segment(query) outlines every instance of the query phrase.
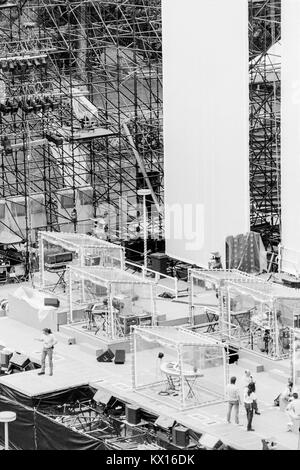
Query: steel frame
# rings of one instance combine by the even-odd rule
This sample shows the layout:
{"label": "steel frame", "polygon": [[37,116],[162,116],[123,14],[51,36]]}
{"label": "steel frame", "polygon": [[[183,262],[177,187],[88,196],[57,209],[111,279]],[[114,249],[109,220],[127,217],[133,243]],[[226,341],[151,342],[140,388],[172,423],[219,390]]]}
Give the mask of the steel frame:
{"label": "steel frame", "polygon": [[[0,221],[0,226],[21,236],[26,242],[27,270],[30,270],[30,251],[39,230],[64,231],[73,230],[85,233],[93,227],[90,219],[105,215],[109,219],[110,237],[122,241],[128,238],[127,226],[138,218],[137,204],[141,202],[137,194],[138,188],[150,185],[152,190],[149,202],[157,199],[160,205],[163,200],[163,181],[161,16],[160,0],[26,0],[0,6],[0,135],[1,140],[0,165],[0,201],[5,207],[5,215]],[[34,215],[32,207],[38,198],[39,215]],[[62,206],[62,196],[68,203]],[[161,234],[161,222],[156,231]]]}
{"label": "steel frame", "polygon": [[281,37],[281,0],[249,0],[249,36],[250,68],[250,174],[251,230],[259,232],[267,248],[273,250],[280,241],[280,138],[281,64],[278,45]]}

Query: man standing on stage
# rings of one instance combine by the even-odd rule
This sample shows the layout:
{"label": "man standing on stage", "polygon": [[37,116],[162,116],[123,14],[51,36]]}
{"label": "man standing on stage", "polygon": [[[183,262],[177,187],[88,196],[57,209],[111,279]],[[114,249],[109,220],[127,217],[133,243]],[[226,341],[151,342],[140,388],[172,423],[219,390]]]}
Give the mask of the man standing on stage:
{"label": "man standing on stage", "polygon": [[239,406],[241,402],[238,388],[236,384],[236,377],[231,377],[230,382],[230,383],[227,387],[226,393],[227,391],[228,407],[227,418],[227,422],[230,423],[232,409],[234,409],[235,417],[235,424],[239,425]]}
{"label": "man standing on stage", "polygon": [[36,338],[36,340],[42,342],[43,344],[42,354],[41,361],[41,371],[37,374],[40,375],[45,375],[45,366],[46,358],[48,355],[49,363],[49,368],[50,370],[49,375],[52,376],[53,374],[53,359],[54,345],[57,344],[57,341],[52,333],[51,329],[47,328],[44,328],[43,331],[41,338]]}

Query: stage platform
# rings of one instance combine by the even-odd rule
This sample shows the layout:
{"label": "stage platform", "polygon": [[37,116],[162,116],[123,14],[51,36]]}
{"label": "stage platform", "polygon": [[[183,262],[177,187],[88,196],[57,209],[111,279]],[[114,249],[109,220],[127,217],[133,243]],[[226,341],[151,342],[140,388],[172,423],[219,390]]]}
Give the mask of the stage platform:
{"label": "stage platform", "polygon": [[95,356],[97,351],[106,351],[109,347],[114,353],[116,349],[123,349],[127,352],[130,352],[130,342],[128,338],[122,338],[113,340],[105,336],[99,331],[99,333],[95,334],[95,331],[86,329],[87,322],[79,322],[71,324],[60,326],[60,333],[64,335],[67,338],[75,338],[76,344],[80,346],[90,345],[89,351]]}
{"label": "stage platform", "polygon": [[[126,354],[126,361],[124,365],[116,365],[112,363],[98,363],[91,355],[84,352],[76,345],[67,345],[60,341],[55,349],[54,366],[54,376],[38,376],[36,370],[7,376],[1,376],[0,383],[18,391],[30,397],[38,396],[83,385],[89,384],[96,389],[103,389],[110,394],[130,403],[134,403],[153,414],[158,415],[165,415],[171,417],[180,423],[198,432],[205,432],[219,437],[226,443],[238,449],[261,449],[261,439],[273,437],[279,442],[279,448],[295,450],[298,445],[298,435],[286,432],[287,417],[279,409],[273,407],[273,399],[283,390],[283,384],[265,372],[256,374],[258,403],[262,412],[262,416],[255,416],[253,425],[256,432],[250,433],[246,431],[246,420],[245,411],[241,407],[241,427],[226,423],[226,403],[212,401],[205,406],[184,411],[179,411],[173,404],[152,392],[144,390],[140,394],[131,390],[131,377],[132,359],[130,354]],[[40,357],[40,343],[34,341],[34,337],[39,337],[40,331],[3,316],[0,320],[1,344],[36,358]],[[245,368],[231,364],[229,374],[237,376],[239,385]],[[217,387],[220,382],[220,374],[216,373],[214,379]],[[149,368],[146,362],[152,360],[150,354],[145,362],[145,374]]]}
{"label": "stage platform", "polygon": [[[87,321],[80,321],[70,324],[60,325],[59,330],[66,338],[74,338],[77,345],[90,345],[90,351],[94,356],[98,350],[110,348],[113,352],[117,349],[125,349],[128,353],[130,350],[130,343],[128,338],[114,340],[108,339],[100,330],[96,335],[94,330],[90,331],[86,329]],[[175,300],[157,298],[156,301],[158,325],[161,326],[181,326],[188,325],[189,319],[189,307],[187,299]],[[217,306],[212,303],[215,297],[211,293],[203,292],[203,296],[199,297],[204,306]],[[207,322],[207,316],[198,312],[194,319],[196,324],[205,323]],[[82,311],[82,315],[84,315],[84,311]]]}

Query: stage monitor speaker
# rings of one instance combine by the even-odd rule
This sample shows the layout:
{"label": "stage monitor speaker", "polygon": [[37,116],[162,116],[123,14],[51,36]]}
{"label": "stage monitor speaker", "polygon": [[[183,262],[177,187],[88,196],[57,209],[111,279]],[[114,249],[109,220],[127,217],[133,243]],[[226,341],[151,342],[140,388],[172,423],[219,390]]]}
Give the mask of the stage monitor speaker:
{"label": "stage monitor speaker", "polygon": [[60,253],[48,255],[47,259],[47,263],[50,264],[59,264],[69,262],[73,260],[73,253],[71,252],[66,252],[64,253]]}
{"label": "stage monitor speaker", "polygon": [[238,349],[233,347],[230,344],[228,347],[229,360],[229,364],[232,364],[238,362],[239,358],[239,356]]}
{"label": "stage monitor speaker", "polygon": [[101,389],[97,391],[94,396],[93,399],[97,404],[101,404],[106,405],[108,404],[112,397],[111,393],[103,389]]}
{"label": "stage monitor speaker", "polygon": [[176,446],[184,448],[188,446],[189,444],[189,431],[186,427],[182,426],[174,426],[172,430],[172,436],[173,442]]}
{"label": "stage monitor speaker", "polygon": [[115,361],[114,359],[115,364],[124,364],[125,362],[125,350],[116,350],[115,357]]}
{"label": "stage monitor speaker", "polygon": [[114,357],[114,353],[109,349],[103,353],[99,356],[97,357],[97,361],[100,362],[112,362],[112,361]]}
{"label": "stage monitor speaker", "polygon": [[58,263],[71,262],[73,259],[73,253],[71,252],[67,252],[65,253],[57,254],[56,257],[56,263]]}
{"label": "stage monitor speaker", "polygon": [[55,298],[44,298],[44,305],[47,306],[52,306],[58,308],[60,304],[60,303],[59,299]]}
{"label": "stage monitor speaker", "polygon": [[22,369],[26,367],[30,363],[30,359],[26,356],[22,354],[18,353],[14,353],[9,362],[9,366],[14,367],[16,367]]}
{"label": "stage monitor speaker", "polygon": [[154,423],[154,425],[155,425],[163,429],[168,430],[174,426],[175,422],[176,421],[172,418],[165,416],[162,415],[158,417]]}
{"label": "stage monitor speaker", "polygon": [[140,408],[137,406],[127,404],[125,410],[126,415],[126,419],[129,424],[136,425],[140,423],[141,421],[141,417]]}
{"label": "stage monitor speaker", "polygon": [[218,437],[205,433],[200,438],[198,442],[201,445],[208,449],[212,450],[216,450],[224,444],[222,442]]}

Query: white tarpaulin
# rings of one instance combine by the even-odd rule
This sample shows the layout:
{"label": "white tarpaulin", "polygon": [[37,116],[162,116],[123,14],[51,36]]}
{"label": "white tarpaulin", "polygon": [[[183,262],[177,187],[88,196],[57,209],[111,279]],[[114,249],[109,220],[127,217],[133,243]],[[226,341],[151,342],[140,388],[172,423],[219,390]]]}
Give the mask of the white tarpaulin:
{"label": "white tarpaulin", "polygon": [[166,237],[166,251],[171,256],[191,263],[207,266],[211,251],[221,252],[223,264],[225,259],[225,240],[226,236],[249,232],[249,152],[248,148],[249,132],[249,107],[248,0],[189,0],[183,5],[182,0],[163,0],[164,109]]}
{"label": "white tarpaulin", "polygon": [[98,111],[97,107],[90,102],[83,94],[83,92],[76,88],[72,88],[73,97],[72,104],[74,113],[77,118],[80,119],[87,119],[91,121],[98,118]]}
{"label": "white tarpaulin", "polygon": [[282,257],[281,264],[281,269],[287,273],[300,275],[300,0],[284,0],[282,4],[282,101],[281,160],[281,212],[282,234],[282,244],[284,248],[281,252]]}
{"label": "white tarpaulin", "polygon": [[47,297],[52,297],[52,295],[46,294],[40,291],[26,287],[21,286],[14,291],[8,294],[9,307],[8,316],[11,318],[29,326],[41,329],[46,327],[50,328],[54,331],[57,331],[58,318],[57,320],[58,313],[58,309],[54,307],[44,305],[45,299]]}
{"label": "white tarpaulin", "polygon": [[4,230],[0,232],[0,245],[2,244],[6,245],[17,244],[21,243],[23,240],[17,235],[12,232],[6,231],[8,230]]}

